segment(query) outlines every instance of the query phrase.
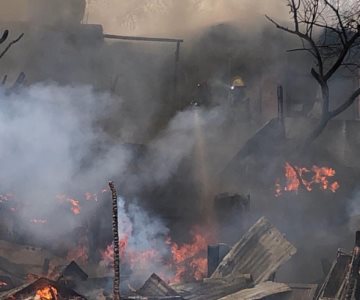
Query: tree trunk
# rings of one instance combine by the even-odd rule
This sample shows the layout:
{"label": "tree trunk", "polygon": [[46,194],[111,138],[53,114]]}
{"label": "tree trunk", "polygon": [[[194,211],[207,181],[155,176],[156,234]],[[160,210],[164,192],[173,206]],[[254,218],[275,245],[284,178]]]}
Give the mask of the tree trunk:
{"label": "tree trunk", "polygon": [[[322,100],[322,109],[320,122],[318,124],[310,134],[305,140],[305,141],[302,148],[302,152],[303,152],[311,145],[314,140],[318,138],[325,128],[331,118],[329,111],[330,96],[329,89],[327,82],[322,79],[324,78],[320,78],[318,79],[317,79],[319,83],[321,88]],[[314,74],[315,78],[318,78],[315,76]]]}
{"label": "tree trunk", "polygon": [[113,299],[116,300],[120,300],[120,257],[119,244],[118,221],[118,212],[117,197],[117,193],[114,185],[113,182],[109,182],[109,186],[112,193],[112,227],[113,235],[114,257],[114,270],[113,293]]}
{"label": "tree trunk", "polygon": [[329,117],[323,117],[315,128],[307,138],[306,138],[302,148],[303,152],[311,145],[313,141],[317,139],[326,127],[330,119]]}

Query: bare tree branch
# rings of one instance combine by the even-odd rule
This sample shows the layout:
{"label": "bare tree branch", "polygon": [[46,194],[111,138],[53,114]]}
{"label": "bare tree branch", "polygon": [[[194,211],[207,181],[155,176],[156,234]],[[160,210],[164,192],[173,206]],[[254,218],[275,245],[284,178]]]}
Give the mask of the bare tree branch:
{"label": "bare tree branch", "polygon": [[348,41],[348,39],[346,30],[343,24],[343,22],[338,9],[334,6],[327,0],[324,0],[325,4],[329,6],[333,11],[336,15],[338,23],[343,34],[343,36],[346,44]]}
{"label": "bare tree branch", "polygon": [[310,44],[314,52],[318,63],[319,69],[320,74],[323,74],[323,63],[321,55],[319,50],[315,43],[310,37],[303,33],[297,30],[292,30],[286,27],[282,26],[271,18],[269,16],[265,15],[265,17],[277,27],[277,28],[292,34],[296,35],[305,40]]}
{"label": "bare tree branch", "polygon": [[4,43],[6,40],[8,36],[9,32],[8,30],[5,30],[1,38],[0,39],[0,44]]}
{"label": "bare tree branch", "polygon": [[310,53],[315,57],[317,64],[311,70],[311,74],[318,83],[321,88],[322,98],[322,114],[319,123],[307,140],[308,142],[313,140],[319,136],[330,120],[344,111],[352,105],[360,95],[360,88],[354,91],[352,95],[334,110],[330,112],[330,91],[328,82],[341,67],[352,68],[356,69],[360,68],[360,5],[346,0],[339,0],[335,2],[331,0],[288,0],[288,5],[290,8],[290,13],[294,23],[294,28],[290,28],[283,26],[270,17],[266,16],[267,19],[279,29],[288,33],[299,37],[302,43],[302,47],[290,50],[287,52],[300,51],[306,51]]}
{"label": "bare tree branch", "polygon": [[330,117],[333,118],[335,117],[344,111],[351,106],[360,95],[360,88],[357,89],[357,90],[353,92],[353,94],[349,97],[347,101],[346,101],[336,109],[330,112]]}
{"label": "bare tree branch", "polygon": [[360,31],[357,32],[357,33],[353,35],[353,36],[345,45],[338,58],[334,64],[329,70],[324,77],[326,81],[332,77],[333,75],[338,69],[339,68],[346,57],[350,49],[358,38],[360,37]]}
{"label": "bare tree branch", "polygon": [[6,54],[11,47],[19,41],[20,41],[20,40],[24,35],[24,33],[20,34],[18,38],[9,43],[5,49],[0,53],[0,59]]}

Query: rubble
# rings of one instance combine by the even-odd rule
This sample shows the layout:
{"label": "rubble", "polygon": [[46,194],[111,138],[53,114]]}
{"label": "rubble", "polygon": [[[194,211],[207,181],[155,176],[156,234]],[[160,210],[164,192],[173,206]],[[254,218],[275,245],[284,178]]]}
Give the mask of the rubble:
{"label": "rubble", "polygon": [[[35,297],[41,293],[50,293],[50,297],[48,299],[53,299],[59,298],[57,299],[80,300],[85,300],[87,299],[74,291],[63,286],[55,282],[45,278],[41,278],[31,283],[27,283],[21,286],[0,294],[0,300],[11,300],[15,299],[17,300],[34,299],[38,299]],[[55,297],[52,296],[55,295]]]}
{"label": "rubble", "polygon": [[[317,284],[292,283],[273,282],[274,275],[278,268],[287,261],[296,253],[296,248],[263,216],[248,231],[232,248],[224,244],[219,244],[208,248],[214,250],[219,264],[213,274],[207,278],[193,282],[172,284],[167,282],[154,273],[147,280],[139,290],[130,289],[127,295],[123,295],[121,299],[136,300],[235,300],[275,299],[279,300],[342,299],[346,293],[346,287],[352,255],[339,250],[338,255],[316,297]],[[34,280],[26,282],[25,272],[30,271],[29,265],[15,264],[0,256],[0,300],[17,299],[36,299],[35,294],[41,290],[57,294],[56,298],[50,295],[48,299],[110,299],[111,290],[110,285],[112,278],[91,278],[74,260],[66,265],[62,264],[54,268],[48,274],[52,279],[41,277],[49,267],[49,259],[43,261],[43,266],[37,266],[34,270]]]}
{"label": "rubble", "polygon": [[152,274],[148,280],[145,283],[137,292],[139,295],[143,296],[152,297],[156,297],[179,296],[170,286],[157,275],[156,274]]}
{"label": "rubble", "polygon": [[296,248],[286,240],[280,232],[265,218],[261,218],[243,237],[229,252],[222,260],[219,265],[211,276],[202,280],[202,281],[169,286],[155,274],[152,275],[141,289],[136,292],[141,296],[180,296],[186,300],[212,300],[221,299],[225,300],[246,299],[262,299],[265,297],[291,291],[293,290],[286,284],[267,281],[281,265],[287,261],[290,257],[296,253]]}
{"label": "rubble", "polygon": [[263,282],[250,289],[245,289],[233,294],[227,296],[219,299],[222,300],[254,300],[263,299],[266,297],[279,294],[286,292],[290,292],[292,290],[291,289],[288,285],[281,283],[266,281],[268,282]]}
{"label": "rubble", "polygon": [[214,278],[206,279],[202,280],[204,281],[191,283],[177,285],[173,286],[176,292],[180,295],[186,300],[215,300],[243,289],[248,288],[253,286],[252,279],[249,274],[244,274],[236,277],[230,278],[212,279]]}

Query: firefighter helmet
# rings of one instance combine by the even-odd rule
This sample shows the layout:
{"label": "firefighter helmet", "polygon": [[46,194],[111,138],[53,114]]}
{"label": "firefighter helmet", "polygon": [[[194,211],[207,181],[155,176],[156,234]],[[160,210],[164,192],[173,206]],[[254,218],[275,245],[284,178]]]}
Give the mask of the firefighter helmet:
{"label": "firefighter helmet", "polygon": [[243,77],[237,76],[235,76],[232,80],[232,87],[245,87],[245,84],[242,78]]}

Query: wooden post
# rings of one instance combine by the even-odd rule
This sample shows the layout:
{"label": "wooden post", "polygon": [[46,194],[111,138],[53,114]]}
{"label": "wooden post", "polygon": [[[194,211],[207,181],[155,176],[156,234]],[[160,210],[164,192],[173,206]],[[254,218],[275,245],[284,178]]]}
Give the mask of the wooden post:
{"label": "wooden post", "polygon": [[112,227],[113,235],[114,257],[114,270],[113,293],[113,299],[116,300],[120,300],[120,257],[119,244],[118,221],[118,212],[117,197],[117,193],[114,184],[110,180],[109,185],[112,195]]}
{"label": "wooden post", "polygon": [[181,42],[179,41],[177,41],[176,46],[175,57],[175,61],[174,78],[174,89],[173,94],[174,100],[177,104],[177,94],[178,76],[178,72],[180,56],[180,48]]}
{"label": "wooden post", "polygon": [[277,90],[278,102],[278,117],[281,122],[283,122],[284,114],[284,106],[283,91],[283,87],[280,85],[279,85]]}

